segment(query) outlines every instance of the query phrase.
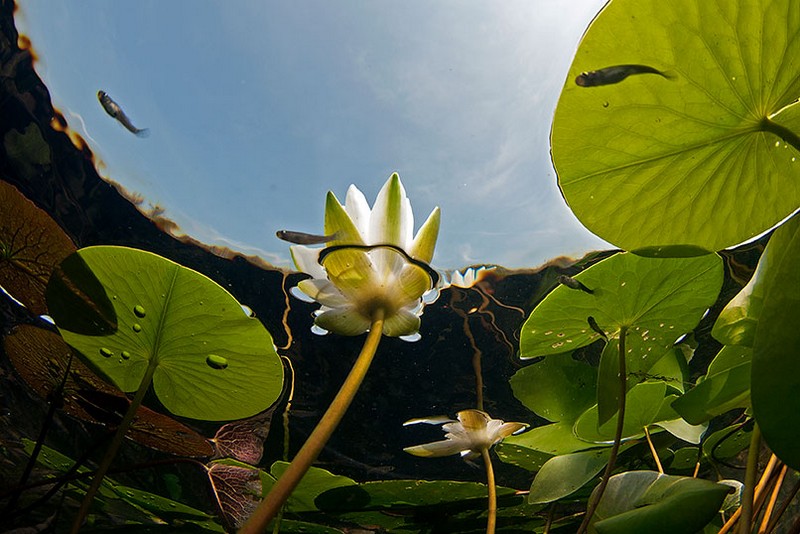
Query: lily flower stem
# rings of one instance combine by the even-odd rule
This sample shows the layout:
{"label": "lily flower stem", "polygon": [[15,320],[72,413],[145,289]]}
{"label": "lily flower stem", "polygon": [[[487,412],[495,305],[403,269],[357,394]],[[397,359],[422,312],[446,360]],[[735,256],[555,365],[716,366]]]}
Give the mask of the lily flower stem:
{"label": "lily flower stem", "polygon": [[495,534],[497,507],[495,476],[488,447],[481,450],[486,470],[488,491],[488,516],[486,534]]}
{"label": "lily flower stem", "polygon": [[738,529],[742,533],[751,533],[753,516],[753,509],[756,480],[758,473],[758,459],[761,446],[761,432],[757,422],[754,426],[749,447],[747,465],[745,476],[744,486],[741,499],[741,507],[742,511]]}
{"label": "lily flower stem", "polygon": [[125,436],[152,382],[153,376],[158,366],[158,358],[151,358],[139,387],[134,396],[128,409],[118,427],[102,461],[97,470],[90,486],[87,491],[80,508],[71,527],[70,534],[78,533],[90,509],[93,500],[120,447]]}
{"label": "lily flower stem", "polygon": [[619,400],[617,422],[614,442],[610,454],[608,463],[600,483],[594,492],[588,505],[586,513],[577,533],[580,534],[587,532],[589,525],[604,492],[613,471],[621,442],[624,425],[624,420],[626,399],[627,381],[626,361],[625,357],[626,353],[626,343],[627,327],[622,325],[619,335],[619,377],[620,383]]}
{"label": "lily flower stem", "polygon": [[384,311],[380,308],[373,316],[367,339],[353,367],[342,386],[318,424],[285,471],[240,530],[239,534],[259,534],[265,532],[270,521],[277,516],[282,507],[324,447],[346,412],[361,384],[372,362],[382,335],[384,319]]}

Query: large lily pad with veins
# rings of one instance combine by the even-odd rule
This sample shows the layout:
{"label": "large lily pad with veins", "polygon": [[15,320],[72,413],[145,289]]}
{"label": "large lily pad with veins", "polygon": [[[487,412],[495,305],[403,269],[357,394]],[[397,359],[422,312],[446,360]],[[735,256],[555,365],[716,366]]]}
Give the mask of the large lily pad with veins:
{"label": "large lily pad with veins", "polygon": [[[597,235],[626,250],[646,249],[651,254],[687,255],[700,250],[715,251],[744,241],[775,225],[800,205],[800,54],[800,13],[794,0],[708,1],[611,0],[589,27],[577,51],[557,107],[552,130],[552,154],[563,196],[582,223]],[[589,87],[578,86],[574,80],[581,72],[628,64],[645,65],[666,74],[633,74],[618,83]]]}
{"label": "large lily pad with veins", "polygon": [[[248,316],[233,296],[204,275],[149,252],[114,246],[98,246],[80,250],[62,263],[59,281],[49,284],[47,297],[49,308],[64,339],[81,353],[94,368],[125,392],[137,391],[151,362],[156,366],[152,381],[156,395],[166,408],[177,415],[206,420],[233,420],[251,416],[269,407],[280,396],[283,380],[283,369],[270,335],[259,321]],[[104,335],[94,335],[91,327],[71,329],[71,311],[63,302],[72,302],[75,293],[96,296],[96,283],[101,285],[115,317],[115,329]],[[105,309],[108,304],[100,303],[96,308]]]}

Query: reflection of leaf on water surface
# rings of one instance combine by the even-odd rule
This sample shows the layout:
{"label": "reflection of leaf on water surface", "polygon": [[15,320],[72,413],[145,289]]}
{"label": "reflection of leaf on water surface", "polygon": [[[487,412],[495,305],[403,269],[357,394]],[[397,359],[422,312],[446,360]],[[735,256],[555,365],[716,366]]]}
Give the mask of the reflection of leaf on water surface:
{"label": "reflection of leaf on water surface", "polygon": [[37,315],[46,313],[47,309],[44,300],[44,292],[52,271],[65,257],[75,250],[73,243],[60,227],[42,210],[37,207],[12,186],[4,181],[0,181],[0,265],[0,284],[3,288]]}

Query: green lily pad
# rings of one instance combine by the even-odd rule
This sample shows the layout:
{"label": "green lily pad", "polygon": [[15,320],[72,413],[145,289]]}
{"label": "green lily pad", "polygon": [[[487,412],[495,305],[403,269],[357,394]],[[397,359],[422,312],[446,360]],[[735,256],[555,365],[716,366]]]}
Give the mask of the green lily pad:
{"label": "green lily pad", "polygon": [[769,278],[770,264],[776,260],[775,256],[780,253],[776,248],[767,246],[759,260],[756,270],[748,283],[742,289],[725,307],[720,313],[712,329],[712,336],[725,345],[739,345],[747,347],[752,347],[763,302],[766,282]]}
{"label": "green lily pad", "polygon": [[[697,2],[693,0],[613,0],[599,13],[586,32],[577,51],[556,110],[551,137],[553,159],[563,195],[578,218],[592,232],[626,251],[647,247],[649,253],[687,255],[698,249],[715,251],[740,243],[770,228],[800,206],[800,104],[800,80],[797,76],[800,54],[800,20],[795,16],[796,4],[790,0],[735,2]],[[581,88],[573,80],[582,72],[629,64],[645,65],[665,74],[633,74],[619,83]]]}
{"label": "green lily pad", "polygon": [[[287,508],[290,512],[297,513],[320,510],[315,503],[315,499],[323,493],[334,488],[353,486],[358,485],[355,481],[347,477],[334,474],[324,469],[311,467],[302,479],[287,502]],[[280,461],[273,463],[269,473],[277,480],[285,471],[290,463]],[[264,488],[264,495],[268,494],[269,488]]]}
{"label": "green lily pad", "polygon": [[582,487],[597,476],[609,460],[611,448],[607,447],[602,449],[578,452],[554,457],[547,462],[537,474],[533,481],[527,501],[532,504],[539,504],[552,502],[568,496]]}
{"label": "green lily pad", "polygon": [[698,447],[682,447],[674,452],[673,458],[667,467],[672,471],[692,471],[695,469],[698,459]]}
{"label": "green lily pad", "polygon": [[703,454],[708,458],[713,461],[720,459],[732,458],[749,446],[752,434],[752,426],[748,427],[743,427],[740,425],[733,425],[715,432],[709,436],[703,441],[702,446]]}
{"label": "green lily pad", "polygon": [[725,485],[695,478],[664,475],[651,471],[633,471],[612,476],[596,510],[594,527],[598,534],[629,534],[642,533],[657,534],[694,533],[700,530],[713,519],[731,488]]}
{"label": "green lily pad", "polygon": [[[141,521],[148,525],[154,524],[171,525],[172,531],[181,525],[191,524],[193,532],[224,532],[222,526],[217,523],[214,516],[176,501],[139,489],[118,484],[113,480],[106,477],[101,484],[99,493],[102,497],[95,504],[102,503],[98,508],[109,514],[115,515],[118,522],[123,519],[129,523]],[[41,464],[51,469],[65,473],[75,464],[75,460],[47,446],[43,446],[37,460]],[[89,479],[79,479],[70,484],[82,496],[89,484]],[[23,447],[29,455],[35,446],[34,442],[23,438]],[[91,469],[79,466],[78,473],[89,473]],[[115,506],[120,501],[124,501],[127,506]],[[142,524],[141,529],[147,528]]]}
{"label": "green lily pad", "polygon": [[594,386],[596,379],[596,370],[588,364],[572,359],[568,353],[559,357],[548,358],[519,370],[509,380],[515,396],[527,407],[540,416],[551,421],[573,421],[594,403]]}
{"label": "green lily pad", "polygon": [[[447,506],[467,501],[479,501],[485,503],[487,492],[487,485],[469,482],[412,480],[392,480],[386,481],[367,482],[356,486],[349,485],[327,491],[316,499],[316,504],[321,510],[331,512],[340,512],[364,509],[386,509],[416,507]],[[517,492],[511,488],[497,487],[497,497],[512,496]]]}
{"label": "green lily pad", "polygon": [[541,426],[517,435],[513,435],[504,439],[502,445],[514,445],[534,451],[556,456],[593,448],[598,445],[577,438],[573,431],[574,421],[562,421],[557,423]]}
{"label": "green lily pad", "polygon": [[[635,385],[626,395],[626,408],[622,436],[624,440],[643,435],[644,427],[665,419],[660,411],[664,401],[666,388],[664,382],[648,382]],[[586,441],[594,443],[612,443],[615,435],[617,416],[602,424],[598,424],[598,411],[596,405],[582,414],[575,424],[574,431],[577,437]]]}
{"label": "green lily pad", "polygon": [[716,416],[737,408],[745,408],[749,406],[750,383],[752,349],[747,347],[730,345],[722,348],[710,365],[707,375],[697,385],[675,401],[671,406],[687,421],[694,424],[699,424],[707,421]]}
{"label": "green lily pad", "polygon": [[751,399],[753,412],[767,444],[780,459],[794,469],[800,468],[800,444],[797,439],[797,429],[800,425],[800,398],[797,393],[800,389],[800,361],[796,352],[800,346],[800,236],[800,217],[795,216],[776,231],[771,238],[766,249],[772,249],[769,266],[769,278],[766,284],[764,301],[754,339],[751,372]]}
{"label": "green lily pad", "polygon": [[79,294],[92,294],[81,290],[88,284],[84,269],[66,270],[61,283],[49,285],[47,295],[48,305],[65,341],[81,353],[85,360],[124,392],[137,390],[151,362],[156,365],[153,377],[153,387],[161,403],[173,413],[190,418],[208,420],[227,420],[245,418],[264,410],[278,398],[283,384],[282,365],[269,334],[260,322],[246,315],[239,303],[226,291],[204,275],[149,252],[114,246],[97,246],[80,250],[73,255],[86,265],[105,291],[104,297],[111,303],[117,324],[113,332],[106,336],[87,335],[63,326],[70,323],[70,309],[62,304],[72,299],[76,289]]}
{"label": "green lily pad", "polygon": [[584,346],[598,339],[601,335],[590,327],[589,318],[593,319],[609,338],[617,338],[622,327],[628,328],[626,343],[627,373],[647,373],[649,369],[679,337],[695,327],[705,312],[716,301],[723,279],[722,261],[716,254],[692,258],[646,258],[623,252],[598,263],[573,277],[594,291],[590,294],[564,286],[557,287],[536,307],[522,327],[519,354],[524,358],[555,354]]}
{"label": "green lily pad", "polygon": [[508,442],[508,437],[495,446],[494,450],[500,460],[506,463],[512,464],[531,472],[538,472],[542,467],[553,455],[548,453],[515,444]]}

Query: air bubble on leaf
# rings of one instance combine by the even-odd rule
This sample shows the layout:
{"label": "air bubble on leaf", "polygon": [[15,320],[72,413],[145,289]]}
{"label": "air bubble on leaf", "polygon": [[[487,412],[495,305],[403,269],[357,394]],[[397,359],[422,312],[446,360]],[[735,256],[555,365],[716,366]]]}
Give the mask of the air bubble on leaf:
{"label": "air bubble on leaf", "polygon": [[133,309],[134,313],[137,317],[142,318],[146,316],[146,312],[145,308],[141,305],[135,305]]}
{"label": "air bubble on leaf", "polygon": [[224,369],[228,367],[228,363],[227,359],[221,356],[214,354],[209,354],[206,359],[206,363],[211,367],[215,369],[220,369],[218,370]]}

